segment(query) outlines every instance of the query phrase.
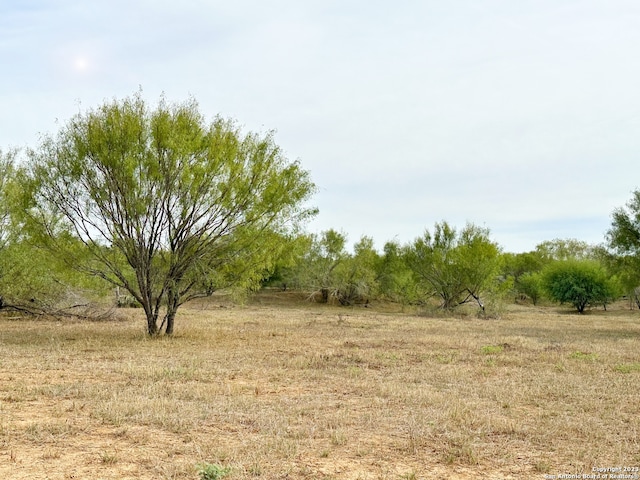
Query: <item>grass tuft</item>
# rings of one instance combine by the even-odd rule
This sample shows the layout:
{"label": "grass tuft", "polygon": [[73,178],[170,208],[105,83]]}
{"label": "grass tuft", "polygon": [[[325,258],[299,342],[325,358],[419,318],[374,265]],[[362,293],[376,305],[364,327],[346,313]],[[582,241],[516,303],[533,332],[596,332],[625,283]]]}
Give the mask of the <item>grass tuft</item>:
{"label": "grass tuft", "polygon": [[580,351],[575,351],[569,355],[569,358],[574,359],[593,362],[597,360],[598,360],[598,355],[594,353],[587,353]]}
{"label": "grass tuft", "polygon": [[640,372],[640,363],[632,363],[628,364],[619,364],[615,366],[615,371],[626,374],[636,372]]}
{"label": "grass tuft", "polygon": [[493,355],[502,353],[504,349],[504,347],[500,345],[486,345],[481,348],[481,352],[485,355]]}

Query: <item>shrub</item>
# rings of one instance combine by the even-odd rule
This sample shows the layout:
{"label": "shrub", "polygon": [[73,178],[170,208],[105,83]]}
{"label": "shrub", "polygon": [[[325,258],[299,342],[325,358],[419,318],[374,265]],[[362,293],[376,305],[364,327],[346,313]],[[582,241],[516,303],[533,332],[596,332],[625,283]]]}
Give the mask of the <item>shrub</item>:
{"label": "shrub", "polygon": [[517,288],[520,293],[525,295],[532,301],[533,305],[537,304],[541,297],[543,292],[542,280],[541,276],[538,272],[532,273],[529,272],[522,275],[517,282]]}
{"label": "shrub", "polygon": [[586,307],[598,304],[605,305],[614,298],[616,289],[614,283],[609,277],[604,269],[596,262],[589,260],[567,260],[552,263],[544,269],[542,276],[542,285],[550,299],[562,303],[568,303],[574,306],[582,314]]}

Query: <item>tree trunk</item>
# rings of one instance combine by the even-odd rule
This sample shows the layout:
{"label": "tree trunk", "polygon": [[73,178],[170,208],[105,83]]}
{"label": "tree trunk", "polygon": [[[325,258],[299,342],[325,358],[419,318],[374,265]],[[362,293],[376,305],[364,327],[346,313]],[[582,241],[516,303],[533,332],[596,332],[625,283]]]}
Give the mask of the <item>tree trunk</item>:
{"label": "tree trunk", "polygon": [[149,336],[154,336],[158,334],[157,317],[157,315],[149,314],[147,314],[147,324],[148,328],[147,332]]}
{"label": "tree trunk", "polygon": [[177,311],[173,310],[171,311],[166,313],[166,327],[165,332],[168,336],[173,334],[174,325],[174,321],[176,312]]}
{"label": "tree trunk", "polygon": [[485,307],[479,296],[475,295],[474,293],[469,290],[470,295],[472,296],[477,303],[480,308],[481,308],[483,312],[485,311]]}
{"label": "tree trunk", "polygon": [[446,295],[441,294],[442,302],[442,309],[445,310],[453,310],[453,309],[456,305],[455,299],[451,298]]}
{"label": "tree trunk", "polygon": [[165,316],[163,320],[163,326],[166,322],[165,331],[165,335],[172,335],[174,328],[174,323],[177,310],[180,305],[180,295],[173,289],[168,289],[167,294],[167,310]]}
{"label": "tree trunk", "polygon": [[322,302],[320,303],[328,303],[329,293],[329,289],[327,288],[322,288],[321,291],[321,296]]}
{"label": "tree trunk", "polygon": [[158,314],[157,309],[154,310],[150,304],[142,304],[143,308],[145,312],[147,321],[147,332],[149,336],[156,336],[159,332],[157,321],[158,319]]}

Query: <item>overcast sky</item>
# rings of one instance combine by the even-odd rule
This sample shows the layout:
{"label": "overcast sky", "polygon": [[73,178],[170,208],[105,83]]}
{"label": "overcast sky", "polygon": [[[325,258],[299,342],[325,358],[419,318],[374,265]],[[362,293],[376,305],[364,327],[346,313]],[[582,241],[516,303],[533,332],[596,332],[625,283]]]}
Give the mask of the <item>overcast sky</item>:
{"label": "overcast sky", "polygon": [[35,146],[41,133],[53,133],[74,114],[109,99],[127,97],[142,88],[144,97],[154,104],[163,91],[168,100],[179,102],[195,96],[208,119],[218,114],[235,119],[249,131],[277,130],[276,140],[291,160],[299,159],[320,188],[313,202],[321,211],[307,229],[317,232],[331,227],[346,232],[353,243],[363,235],[372,236],[380,249],[386,240],[409,242],[442,219],[462,228],[467,221],[490,228],[494,239],[508,252],[528,251],[546,239],[573,238],[599,244],[610,225],[611,210],[624,205],[640,182],[640,3],[636,0],[284,0],[126,0],[6,0],[0,3],[0,148]]}

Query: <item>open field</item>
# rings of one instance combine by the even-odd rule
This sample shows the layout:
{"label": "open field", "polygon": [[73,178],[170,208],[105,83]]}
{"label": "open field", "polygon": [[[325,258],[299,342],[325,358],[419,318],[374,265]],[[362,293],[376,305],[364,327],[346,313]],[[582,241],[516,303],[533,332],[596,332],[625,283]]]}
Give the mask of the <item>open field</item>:
{"label": "open field", "polygon": [[592,473],[593,467],[640,467],[640,313],[626,310],[597,311],[581,316],[559,308],[514,307],[503,319],[435,318],[298,303],[281,305],[265,297],[262,304],[222,309],[218,304],[199,304],[179,311],[174,338],[147,339],[141,310],[125,310],[124,319],[113,322],[58,321],[0,317],[0,479],[198,479],[197,464],[205,462],[232,467],[228,479],[498,479],[543,478],[547,475]]}

